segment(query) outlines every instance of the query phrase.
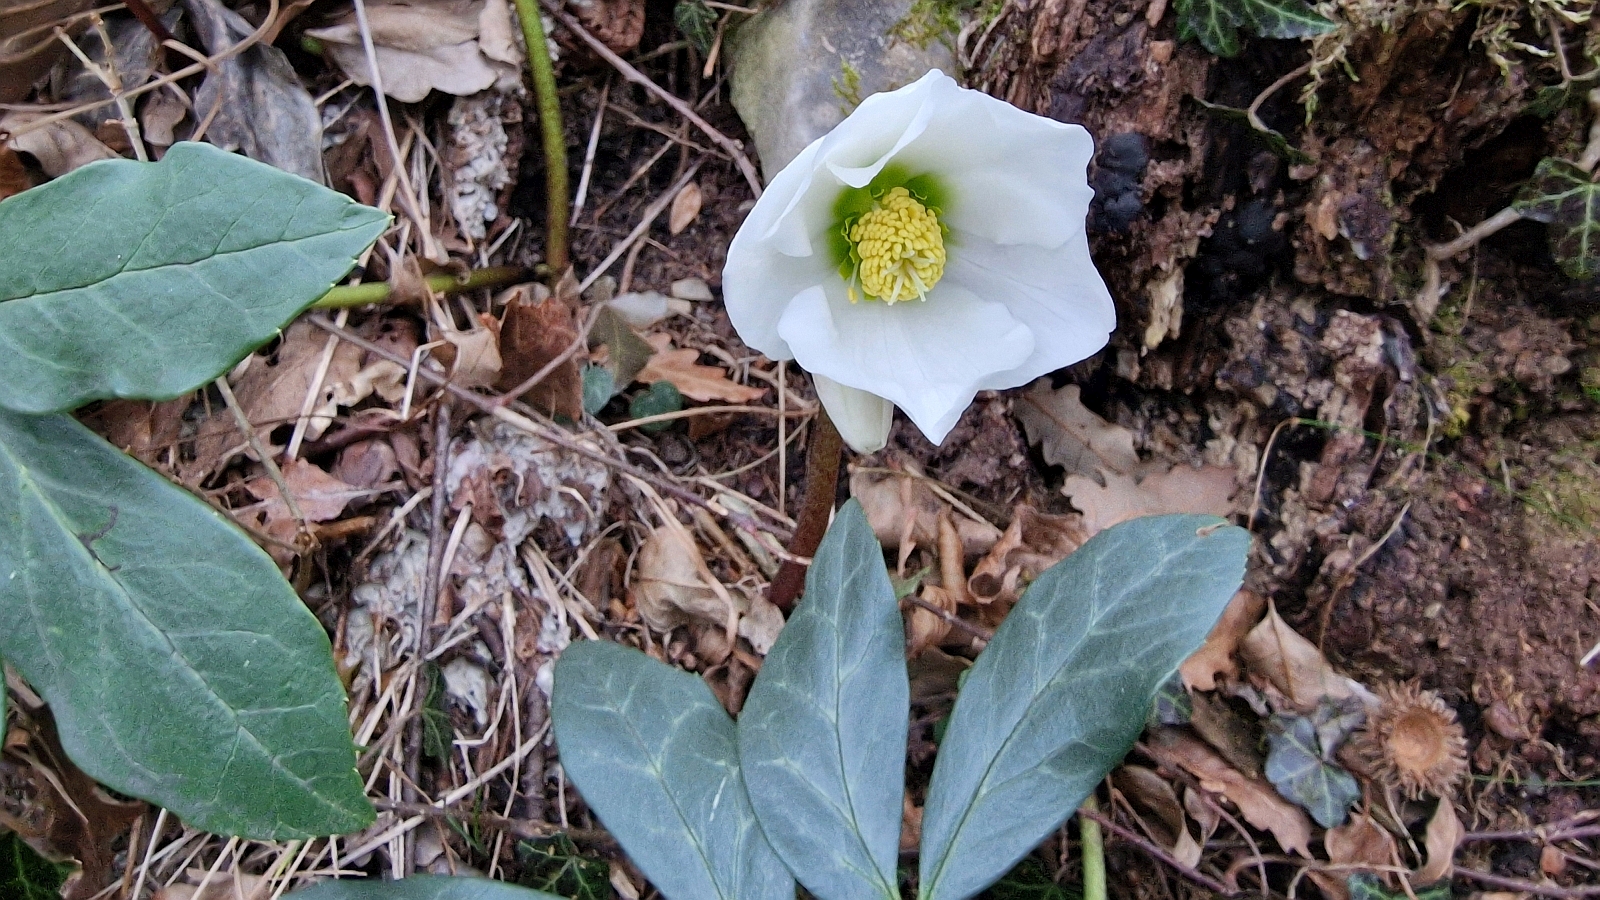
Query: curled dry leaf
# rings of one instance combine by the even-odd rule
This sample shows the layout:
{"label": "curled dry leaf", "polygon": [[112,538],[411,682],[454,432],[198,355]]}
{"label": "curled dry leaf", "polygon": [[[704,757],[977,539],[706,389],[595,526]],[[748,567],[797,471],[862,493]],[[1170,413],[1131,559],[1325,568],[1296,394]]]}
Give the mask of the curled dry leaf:
{"label": "curled dry leaf", "polygon": [[974,568],[967,585],[971,600],[981,604],[999,603],[1010,607],[1018,598],[1021,587],[1080,547],[1090,537],[1079,515],[1053,515],[1039,512],[1028,504],[1018,504],[1014,510],[1012,520],[1000,538]]}
{"label": "curled dry leaf", "polygon": [[736,633],[738,618],[743,612],[734,596],[715,580],[707,568],[699,549],[686,529],[670,524],[655,530],[640,549],[629,595],[646,624],[658,631],[665,632],[687,624],[704,623],[724,626],[729,633]]}
{"label": "curled dry leaf", "polygon": [[[876,537],[886,550],[899,550],[901,565],[916,546],[932,547],[937,539],[939,514],[950,505],[934,493],[923,478],[908,473],[862,470],[851,473],[850,494],[861,503]],[[966,557],[971,558],[987,552],[999,541],[1002,532],[991,524],[974,520],[963,514],[953,518]]]}
{"label": "curled dry leaf", "polygon": [[616,54],[628,54],[637,49],[644,30],[646,5],[644,0],[575,0],[570,7],[584,27]]}
{"label": "curled dry leaf", "polygon": [[1053,391],[1048,378],[1041,378],[1033,383],[1015,404],[1014,413],[1021,424],[1030,444],[1038,444],[1046,462],[1063,467],[1069,475],[1096,477],[1101,473],[1131,474],[1139,465],[1132,432],[1108,422],[1085,407],[1081,402],[1079,385],[1068,385]]}
{"label": "curled dry leaf", "polygon": [[1239,647],[1241,657],[1250,671],[1265,678],[1292,703],[1308,712],[1324,697],[1336,700],[1352,697],[1360,698],[1370,708],[1376,700],[1372,693],[1356,681],[1337,673],[1316,646],[1293,630],[1277,613],[1274,605],[1269,602],[1266,616],[1245,637]]}
{"label": "curled dry leaf", "polygon": [[[912,606],[907,627],[908,657],[915,659],[931,648],[940,644],[950,633],[952,626],[942,617],[920,606]],[[957,603],[953,593],[937,585],[927,584],[921,586],[918,595],[923,602],[952,615],[957,611]]]}
{"label": "curled dry leaf", "polygon": [[1251,591],[1241,590],[1232,598],[1206,639],[1205,643],[1180,666],[1179,672],[1186,686],[1193,690],[1210,691],[1216,689],[1218,676],[1231,680],[1238,677],[1238,667],[1233,657],[1245,635],[1259,622],[1266,607],[1266,597]]}
{"label": "curled dry leaf", "polygon": [[15,195],[33,186],[33,179],[14,150],[6,146],[0,146],[0,199]]}
{"label": "curled dry leaf", "polygon": [[488,314],[479,314],[474,326],[467,330],[458,330],[451,321],[436,329],[435,338],[447,344],[434,350],[435,358],[448,369],[450,380],[460,386],[471,388],[492,386],[498,381],[503,365],[500,349],[499,321]]}
{"label": "curled dry leaf", "polygon": [[703,202],[703,193],[697,182],[691,181],[674,196],[669,213],[669,234],[677,235],[684,231],[699,215]]}
{"label": "curled dry leaf", "polygon": [[1152,754],[1165,765],[1183,769],[1199,779],[1201,788],[1225,798],[1235,805],[1250,824],[1272,833],[1284,851],[1310,858],[1311,820],[1303,810],[1281,797],[1271,785],[1263,780],[1247,777],[1230,766],[1203,742],[1175,729],[1163,728],[1154,734],[1149,745]]}
{"label": "curled dry leaf", "polygon": [[733,383],[722,368],[698,364],[699,352],[691,348],[673,349],[670,334],[652,334],[646,339],[655,351],[636,376],[636,380],[648,384],[663,381],[670,382],[685,396],[702,402],[720,400],[732,403],[751,403],[764,395],[764,389]]}

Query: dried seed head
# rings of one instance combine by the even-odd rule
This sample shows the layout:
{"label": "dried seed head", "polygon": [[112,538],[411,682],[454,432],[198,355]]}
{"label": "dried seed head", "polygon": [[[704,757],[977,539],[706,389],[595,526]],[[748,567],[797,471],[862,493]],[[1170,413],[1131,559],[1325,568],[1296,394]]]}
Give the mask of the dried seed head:
{"label": "dried seed head", "polygon": [[1415,799],[1426,793],[1447,799],[1453,796],[1456,784],[1467,771],[1466,746],[1463,731],[1453,710],[1435,693],[1421,689],[1413,683],[1382,686],[1377,692],[1381,702],[1377,711],[1370,716],[1366,726],[1353,740],[1353,748],[1374,778],[1397,787],[1408,797]]}

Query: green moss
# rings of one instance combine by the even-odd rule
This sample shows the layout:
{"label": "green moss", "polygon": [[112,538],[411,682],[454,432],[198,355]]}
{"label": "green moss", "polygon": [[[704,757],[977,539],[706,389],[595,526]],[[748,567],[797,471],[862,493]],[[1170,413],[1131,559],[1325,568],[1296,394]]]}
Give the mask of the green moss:
{"label": "green moss", "polygon": [[840,99],[845,106],[844,112],[847,114],[858,106],[862,100],[860,72],[847,60],[840,58],[841,73],[831,81],[835,95]]}
{"label": "green moss", "polygon": [[987,25],[993,22],[1004,7],[1004,0],[914,0],[906,15],[889,30],[889,35],[924,49],[934,40],[942,41],[954,51],[953,40],[966,21],[977,20]]}

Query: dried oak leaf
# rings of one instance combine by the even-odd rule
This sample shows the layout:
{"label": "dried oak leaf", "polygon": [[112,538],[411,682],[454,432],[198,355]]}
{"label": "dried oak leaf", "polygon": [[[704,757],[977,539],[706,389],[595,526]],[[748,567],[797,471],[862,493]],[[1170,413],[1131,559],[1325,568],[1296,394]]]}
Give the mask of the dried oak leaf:
{"label": "dried oak leaf", "polygon": [[1317,647],[1293,630],[1277,613],[1274,605],[1269,602],[1266,616],[1246,635],[1239,648],[1241,657],[1250,671],[1265,678],[1292,703],[1309,711],[1323,698],[1338,700],[1356,696],[1370,706],[1375,697],[1361,684],[1336,672]]}
{"label": "dried oak leaf", "polygon": [[[851,496],[861,503],[876,537],[886,550],[899,550],[901,568],[915,546],[932,547],[937,539],[939,514],[951,507],[929,487],[926,479],[913,473],[863,471],[852,472],[849,484]],[[1001,537],[1001,531],[991,524],[962,515],[954,518],[954,524],[961,539],[965,556],[970,558],[989,551]]]}
{"label": "dried oak leaf", "polygon": [[1269,783],[1246,776],[1230,766],[1205,743],[1176,729],[1162,728],[1153,734],[1149,746],[1153,755],[1165,765],[1183,769],[1198,778],[1202,789],[1224,797],[1235,805],[1248,822],[1257,827],[1271,832],[1285,851],[1310,858],[1311,823],[1304,811],[1281,797]]}
{"label": "dried oak leaf", "polygon": [[1366,868],[1384,871],[1395,865],[1399,858],[1397,845],[1393,835],[1379,825],[1368,815],[1352,815],[1345,824],[1329,829],[1324,837],[1324,846],[1331,864],[1348,868],[1332,871],[1308,870],[1307,874],[1331,900],[1349,900],[1350,895],[1347,885],[1349,870]]}
{"label": "dried oak leaf", "polygon": [[1232,679],[1238,676],[1238,667],[1233,657],[1245,635],[1259,622],[1266,607],[1266,598],[1252,591],[1241,590],[1232,598],[1201,647],[1180,665],[1179,672],[1186,686],[1194,690],[1208,691],[1216,689],[1218,676]]}
{"label": "dried oak leaf", "polygon": [[646,338],[655,352],[638,373],[635,380],[648,384],[660,381],[670,382],[685,396],[702,402],[720,400],[732,403],[750,403],[764,395],[764,389],[733,383],[722,368],[698,364],[699,352],[691,348],[673,349],[671,335],[657,333]]}

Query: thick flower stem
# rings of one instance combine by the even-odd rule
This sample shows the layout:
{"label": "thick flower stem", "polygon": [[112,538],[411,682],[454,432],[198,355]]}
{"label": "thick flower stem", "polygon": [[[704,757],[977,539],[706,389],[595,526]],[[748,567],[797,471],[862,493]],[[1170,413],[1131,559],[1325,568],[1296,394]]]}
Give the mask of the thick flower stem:
{"label": "thick flower stem", "polygon": [[[807,460],[806,492],[789,549],[791,555],[809,558],[815,553],[828,526],[837,489],[839,468],[842,457],[843,442],[836,428],[824,409],[819,408]],[[807,566],[790,560],[784,560],[770,586],[769,600],[785,612],[790,611],[802,590]]]}
{"label": "thick flower stem", "polygon": [[[425,277],[428,288],[435,293],[452,294],[476,289],[497,287],[529,280],[532,273],[527,269],[516,266],[497,266],[472,271],[463,276],[446,273],[437,273]],[[383,302],[391,296],[393,289],[387,281],[361,284],[335,286],[313,304],[314,308],[324,309],[352,307]]]}
{"label": "thick flower stem", "polygon": [[1098,812],[1097,799],[1092,794],[1084,800],[1081,809],[1090,814],[1079,817],[1081,843],[1083,858],[1083,900],[1106,900],[1107,891],[1103,836],[1098,821],[1092,815]]}
{"label": "thick flower stem", "polygon": [[568,222],[570,215],[566,150],[556,81],[537,0],[514,0],[525,41],[529,65],[539,112],[546,169],[547,213],[547,260],[556,278],[568,268]]}

